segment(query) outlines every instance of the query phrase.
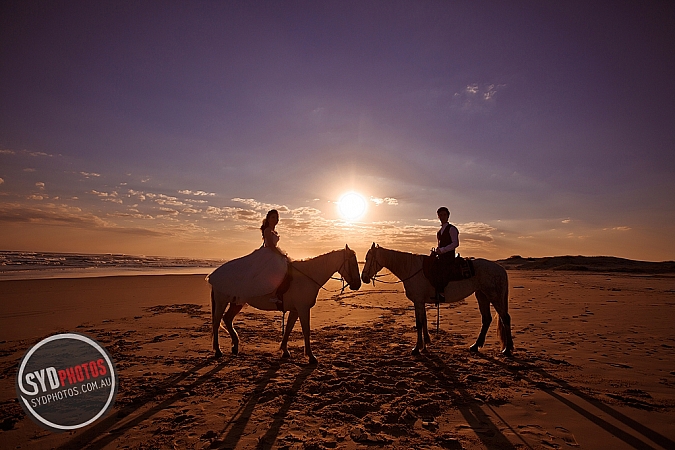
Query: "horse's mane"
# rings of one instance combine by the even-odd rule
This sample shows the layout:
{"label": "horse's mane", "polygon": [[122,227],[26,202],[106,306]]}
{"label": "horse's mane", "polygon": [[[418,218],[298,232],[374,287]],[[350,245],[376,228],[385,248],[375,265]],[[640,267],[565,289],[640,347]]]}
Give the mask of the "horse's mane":
{"label": "horse's mane", "polygon": [[339,249],[337,250],[333,250],[320,255],[315,256],[311,257],[305,258],[298,260],[290,258],[289,259],[290,262],[308,262],[327,255],[345,250],[343,249]]}
{"label": "horse's mane", "polygon": [[389,249],[380,246],[379,248],[382,250],[395,253],[403,257],[402,268],[406,271],[417,270],[422,261],[422,258],[424,255],[401,251],[397,250]]}
{"label": "horse's mane", "polygon": [[405,255],[408,257],[416,257],[423,256],[425,255],[415,253],[407,252],[391,249],[389,249],[381,246],[378,248],[385,250],[395,252],[400,254]]}

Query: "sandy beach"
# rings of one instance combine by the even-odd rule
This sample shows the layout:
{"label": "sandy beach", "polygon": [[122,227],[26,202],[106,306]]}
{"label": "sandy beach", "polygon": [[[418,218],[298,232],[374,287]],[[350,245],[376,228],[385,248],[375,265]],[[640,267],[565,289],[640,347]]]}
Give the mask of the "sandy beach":
{"label": "sandy beach", "polygon": [[[510,270],[510,303],[516,354],[510,360],[499,355],[494,321],[481,354],[470,354],[467,349],[479,332],[480,317],[475,298],[440,307],[440,331],[436,332],[436,308],[428,307],[432,343],[427,352],[416,357],[409,354],[414,344],[414,313],[399,284],[368,285],[356,292],[322,292],[312,312],[312,343],[319,365],[308,365],[302,351],[302,337],[298,323],[290,341],[291,360],[280,360],[281,314],[261,312],[247,306],[234,322],[241,338],[240,355],[229,355],[229,336],[221,329],[221,347],[226,355],[218,360],[211,358],[209,288],[202,275],[156,275],[38,280],[0,280],[0,448],[209,448],[316,449],[395,448],[454,449],[675,448],[675,282],[675,276],[524,270]],[[95,424],[74,432],[54,433],[43,430],[25,416],[15,396],[16,365],[29,347],[48,335],[71,330],[87,334],[105,346],[114,359],[121,379],[115,409]],[[335,290],[339,283],[331,281],[325,288]]]}

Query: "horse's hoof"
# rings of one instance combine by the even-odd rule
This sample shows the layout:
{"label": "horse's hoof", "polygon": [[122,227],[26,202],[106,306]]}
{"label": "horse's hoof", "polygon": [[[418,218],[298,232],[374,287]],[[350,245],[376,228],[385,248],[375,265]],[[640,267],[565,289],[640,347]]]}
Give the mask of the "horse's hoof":
{"label": "horse's hoof", "polygon": [[285,349],[282,353],[281,358],[285,359],[289,359],[290,357],[290,353],[286,350]]}
{"label": "horse's hoof", "polygon": [[418,348],[414,348],[411,353],[412,355],[416,356],[420,355],[420,350]]}
{"label": "horse's hoof", "polygon": [[511,349],[506,349],[502,351],[502,355],[508,358],[509,358],[513,357],[513,353]]}
{"label": "horse's hoof", "polygon": [[221,358],[223,355],[219,348],[218,351],[217,349],[214,355],[214,358],[217,359]]}
{"label": "horse's hoof", "polygon": [[309,363],[310,365],[314,365],[318,364],[318,360],[313,356],[309,358]]}
{"label": "horse's hoof", "polygon": [[469,351],[473,353],[479,353],[480,346],[477,344],[472,344],[474,345],[470,346]]}
{"label": "horse's hoof", "polygon": [[234,346],[233,345],[231,351],[234,356],[238,355],[238,345]]}

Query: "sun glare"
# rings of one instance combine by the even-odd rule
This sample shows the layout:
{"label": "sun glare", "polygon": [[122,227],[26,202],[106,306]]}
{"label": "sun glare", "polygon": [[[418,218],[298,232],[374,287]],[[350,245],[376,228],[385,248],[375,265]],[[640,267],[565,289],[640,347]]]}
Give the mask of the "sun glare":
{"label": "sun glare", "polygon": [[364,197],[355,192],[350,192],[343,195],[338,202],[338,209],[343,218],[350,220],[356,220],[360,218],[365,214],[367,207],[367,203]]}

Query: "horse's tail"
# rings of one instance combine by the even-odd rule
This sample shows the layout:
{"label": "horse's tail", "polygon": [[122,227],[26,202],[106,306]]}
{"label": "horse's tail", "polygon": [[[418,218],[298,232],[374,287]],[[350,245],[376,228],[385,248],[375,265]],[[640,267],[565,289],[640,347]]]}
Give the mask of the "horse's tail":
{"label": "horse's tail", "polygon": [[498,338],[500,342],[502,352],[509,353],[513,351],[513,343],[511,331],[511,323],[510,316],[508,312],[508,276],[505,276],[505,283],[502,295],[502,304],[498,311],[499,315],[497,331]]}
{"label": "horse's tail", "polygon": [[498,322],[497,333],[501,346],[501,351],[504,351],[507,347],[508,343],[507,332],[505,327],[501,318],[498,318]]}
{"label": "horse's tail", "polygon": [[[212,322],[215,315],[215,307],[216,309],[215,303],[215,299],[214,290],[212,287],[211,292],[211,304],[212,318]],[[211,328],[211,333],[210,335],[211,339],[213,338],[214,334],[213,328],[211,325],[210,330]]]}

